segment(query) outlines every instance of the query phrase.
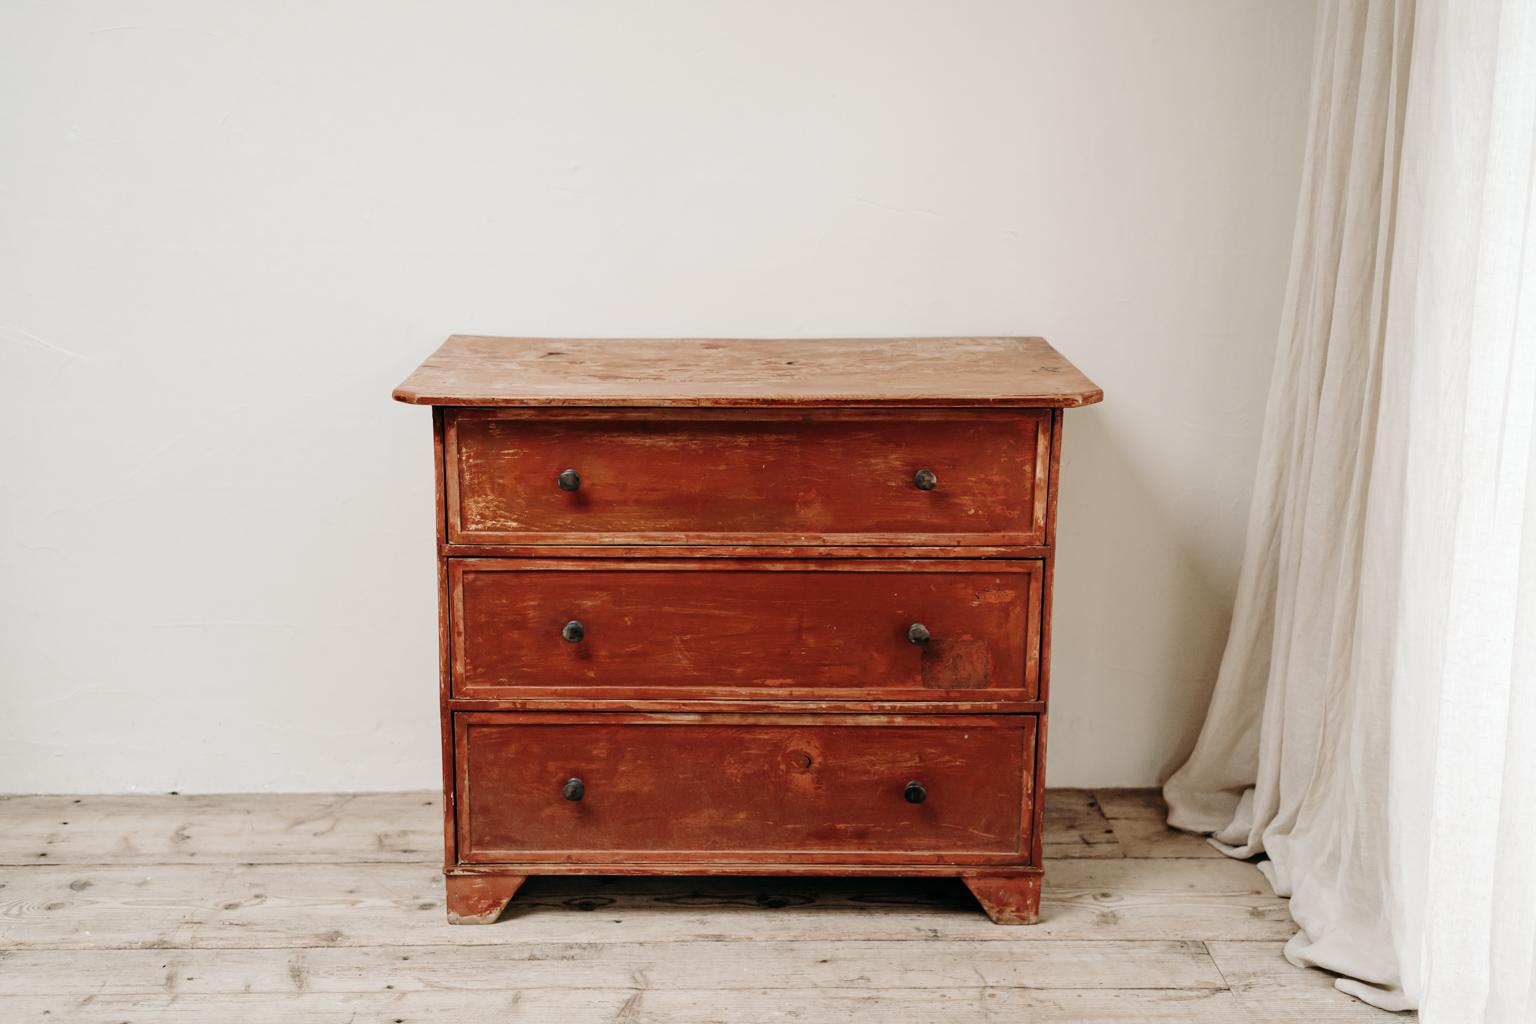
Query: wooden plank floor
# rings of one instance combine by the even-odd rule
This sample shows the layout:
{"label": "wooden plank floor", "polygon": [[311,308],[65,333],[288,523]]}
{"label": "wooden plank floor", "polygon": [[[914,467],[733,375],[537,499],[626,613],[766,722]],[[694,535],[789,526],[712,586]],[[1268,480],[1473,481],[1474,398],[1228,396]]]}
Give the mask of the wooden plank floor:
{"label": "wooden plank floor", "polygon": [[1255,867],[1223,857],[1202,841],[1164,828],[1161,802],[1152,791],[1055,790],[1048,795],[1043,920],[1037,927],[994,927],[954,880],[546,878],[530,880],[497,926],[447,926],[438,866],[441,814],[431,794],[48,797],[0,797],[0,1022],[369,1022],[488,1021],[544,1024],[757,1022],[919,1024],[930,1022],[1339,1022],[1412,1020],[1372,1009],[1334,990],[1329,974],[1290,967],[1280,952],[1294,925]]}

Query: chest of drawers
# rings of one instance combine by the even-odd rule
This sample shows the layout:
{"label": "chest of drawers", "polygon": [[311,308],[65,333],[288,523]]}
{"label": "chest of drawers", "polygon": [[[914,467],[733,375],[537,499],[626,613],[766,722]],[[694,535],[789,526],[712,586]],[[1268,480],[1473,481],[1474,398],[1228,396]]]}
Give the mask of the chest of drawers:
{"label": "chest of drawers", "polygon": [[530,874],[941,875],[961,877],[995,922],[1028,924],[1038,915],[1051,593],[1063,409],[1100,401],[1101,392],[1041,338],[762,340],[526,339],[453,336],[394,392],[396,400],[433,407],[447,902],[452,922],[493,922]]}

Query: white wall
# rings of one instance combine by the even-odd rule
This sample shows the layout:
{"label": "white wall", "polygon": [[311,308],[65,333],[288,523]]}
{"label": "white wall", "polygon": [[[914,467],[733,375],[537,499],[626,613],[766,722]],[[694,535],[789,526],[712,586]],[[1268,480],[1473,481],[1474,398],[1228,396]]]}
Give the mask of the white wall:
{"label": "white wall", "polygon": [[430,432],[427,412],[390,403],[389,389],[448,333],[761,336],[1043,333],[1106,388],[1107,404],[1068,415],[1051,736],[1052,784],[1155,784],[1191,743],[1216,667],[1234,585],[1298,184],[1313,6],[1309,0],[627,3],[184,2],[6,3],[0,13],[0,789],[14,791],[389,789],[438,783]]}

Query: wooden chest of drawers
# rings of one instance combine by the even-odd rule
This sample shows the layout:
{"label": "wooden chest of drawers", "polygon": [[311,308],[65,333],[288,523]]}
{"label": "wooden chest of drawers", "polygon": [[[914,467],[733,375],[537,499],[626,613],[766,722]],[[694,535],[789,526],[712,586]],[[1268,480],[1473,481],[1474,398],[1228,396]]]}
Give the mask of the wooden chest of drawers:
{"label": "wooden chest of drawers", "polygon": [[450,921],[493,922],[529,874],[936,874],[962,877],[995,922],[1031,923],[1038,911],[1053,542],[1063,409],[1099,401],[1101,392],[1040,338],[744,340],[516,339],[453,336],[394,392],[398,401],[434,406],[446,873]]}

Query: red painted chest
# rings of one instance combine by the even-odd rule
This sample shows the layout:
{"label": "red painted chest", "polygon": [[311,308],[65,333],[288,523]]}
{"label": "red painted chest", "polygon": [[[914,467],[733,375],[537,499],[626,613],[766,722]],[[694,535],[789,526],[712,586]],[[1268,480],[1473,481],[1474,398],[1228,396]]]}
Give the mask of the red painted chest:
{"label": "red painted chest", "polygon": [[1038,912],[1051,585],[1063,409],[1100,401],[1100,391],[1040,338],[757,340],[516,339],[454,336],[394,392],[397,400],[434,407],[446,864],[450,920],[493,922],[529,874],[959,875],[998,923],[1030,923]]}

